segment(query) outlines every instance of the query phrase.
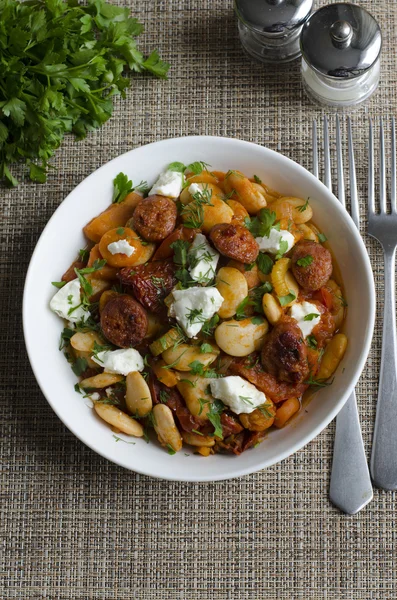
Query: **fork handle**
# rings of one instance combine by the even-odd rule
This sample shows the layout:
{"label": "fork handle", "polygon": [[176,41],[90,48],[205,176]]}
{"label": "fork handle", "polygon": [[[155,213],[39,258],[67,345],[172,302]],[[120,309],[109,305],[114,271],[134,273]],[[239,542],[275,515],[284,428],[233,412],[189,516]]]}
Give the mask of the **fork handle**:
{"label": "fork handle", "polygon": [[348,514],[356,514],[372,499],[373,493],[361,431],[355,391],[354,390],[337,416],[331,477],[329,494],[331,502],[344,512]]}
{"label": "fork handle", "polygon": [[376,486],[387,490],[397,490],[397,350],[395,304],[395,248],[384,248],[384,278],[385,284],[383,334],[378,396],[371,462],[371,472],[373,480]]}

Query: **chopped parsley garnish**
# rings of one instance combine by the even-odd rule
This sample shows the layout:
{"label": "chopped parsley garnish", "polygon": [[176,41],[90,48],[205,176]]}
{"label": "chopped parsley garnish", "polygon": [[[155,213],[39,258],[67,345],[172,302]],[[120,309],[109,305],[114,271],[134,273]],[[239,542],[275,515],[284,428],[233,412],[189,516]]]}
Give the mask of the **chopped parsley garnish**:
{"label": "chopped parsley garnish", "polygon": [[198,411],[198,415],[199,417],[202,413],[205,405],[209,404],[210,402],[211,401],[203,398],[199,398],[198,400],[200,408],[199,413]]}
{"label": "chopped parsley garnish", "polygon": [[280,240],[279,249],[278,253],[276,255],[276,260],[280,259],[288,250],[288,242],[282,238]]}
{"label": "chopped parsley garnish", "polygon": [[205,184],[203,184],[203,189],[193,194],[192,201],[183,208],[181,212],[184,222],[184,226],[188,228],[199,229],[202,225],[204,221],[204,205],[213,206],[211,202],[212,194],[212,189]]}
{"label": "chopped parsley garnish", "polygon": [[93,351],[92,349],[93,356],[99,360],[97,355],[101,352],[114,350],[116,347],[111,344],[103,344],[105,345],[98,344],[95,340],[94,342]]}
{"label": "chopped parsley garnish", "polygon": [[270,282],[265,282],[265,283],[257,287],[250,290],[249,295],[251,303],[255,311],[259,313],[263,313],[262,300],[265,293],[270,293],[273,289]]}
{"label": "chopped parsley garnish", "polygon": [[223,432],[221,424],[221,415],[225,408],[223,404],[219,399],[215,399],[206,415],[207,417],[214,427],[214,433],[213,435],[222,439],[223,439]]}
{"label": "chopped parsley garnish", "polygon": [[205,365],[199,361],[197,360],[196,360],[191,363],[189,363],[190,371],[193,375],[204,375],[204,373]]}
{"label": "chopped parsley garnish", "polygon": [[198,375],[207,378],[215,378],[219,377],[218,373],[216,371],[209,369],[206,370],[206,366],[204,364],[197,360],[196,360],[189,364],[191,374],[196,375]]}
{"label": "chopped parsley garnish", "polygon": [[[92,284],[86,279],[84,275],[93,273],[98,270],[102,268],[106,265],[106,260],[104,259],[102,260],[95,260],[92,267],[87,267],[80,269],[74,269],[75,273],[79,280],[82,290],[83,294],[82,303],[83,306],[88,306],[91,304],[89,299],[93,292]],[[79,307],[75,306],[73,310]]]}
{"label": "chopped parsley garnish", "polygon": [[71,338],[76,332],[75,330],[68,328],[64,328],[61,334],[60,341],[59,350],[61,350],[66,346],[69,344]]}
{"label": "chopped parsley garnish", "polygon": [[251,271],[254,267],[256,263],[254,261],[253,263],[247,264],[244,265],[244,270],[247,272]]}
{"label": "chopped parsley garnish", "polygon": [[114,185],[112,203],[121,203],[125,199],[127,195],[133,191],[137,190],[145,194],[149,189],[146,181],[141,181],[138,185],[134,187],[132,180],[129,180],[127,175],[121,172],[120,172],[113,181],[113,187]]}
{"label": "chopped parsley garnish", "polygon": [[309,204],[309,199],[307,199],[305,203],[297,208],[298,211],[302,213],[303,212],[308,208]]}
{"label": "chopped parsley garnish", "polygon": [[280,304],[283,307],[287,305],[291,302],[296,299],[296,295],[290,289],[290,294],[287,295],[282,297],[278,297]]}
{"label": "chopped parsley garnish", "polygon": [[214,330],[218,323],[220,319],[219,315],[216,312],[211,318],[206,321],[205,322],[201,330],[201,333],[207,336],[212,336]]}
{"label": "chopped parsley garnish", "polygon": [[255,316],[251,318],[251,322],[256,325],[263,324],[264,322],[264,318],[260,316]]}
{"label": "chopped parsley garnish", "polygon": [[209,170],[206,168],[210,166],[209,164],[202,161],[195,161],[187,166],[186,169],[189,172],[193,173],[194,175],[198,175],[202,173],[202,171],[207,170]]}
{"label": "chopped parsley garnish", "polygon": [[248,295],[247,297],[242,300],[239,304],[236,309],[235,318],[236,320],[240,320],[245,319],[247,315],[246,315],[245,311],[247,307],[247,306],[252,305],[252,301]]}
{"label": "chopped parsley garnish", "polygon": [[113,179],[113,187],[114,187],[113,191],[112,202],[115,203],[121,203],[125,198],[133,189],[133,185],[132,180],[129,180],[127,175],[121,172]]}
{"label": "chopped parsley garnish", "polygon": [[63,285],[66,285],[66,281],[62,281],[58,282],[53,281],[53,282],[50,283],[55,287],[59,289],[65,286]]}
{"label": "chopped parsley garnish", "polygon": [[308,335],[306,339],[307,344],[309,347],[310,348],[316,350],[317,348],[317,341],[314,335]]}
{"label": "chopped parsley garnish", "polygon": [[200,352],[203,353],[209,353],[213,352],[213,348],[212,345],[207,343],[202,343],[200,347]]}
{"label": "chopped parsley garnish", "polygon": [[118,227],[116,231],[117,235],[124,235],[125,231],[125,229],[121,227]]}
{"label": "chopped parsley garnish", "polygon": [[167,448],[168,454],[171,455],[175,455],[176,453],[176,452],[172,446],[171,446],[168,442],[166,446]]}
{"label": "chopped parsley garnish", "polygon": [[312,256],[311,255],[307,255],[307,256],[301,258],[296,261],[296,264],[301,267],[306,267],[312,264],[313,260],[314,260]]}
{"label": "chopped parsley garnish", "polygon": [[74,362],[72,366],[72,370],[77,376],[81,376],[86,370],[88,368],[88,364],[86,358],[80,357],[78,357]]}
{"label": "chopped parsley garnish", "polygon": [[184,287],[187,287],[191,280],[190,275],[187,268],[188,262],[188,251],[190,247],[190,243],[184,240],[177,240],[171,244],[170,247],[174,252],[173,261],[179,267],[175,274],[176,277],[181,283]]}
{"label": "chopped parsley garnish", "polygon": [[185,171],[186,167],[183,163],[179,162],[176,161],[169,164],[167,168],[168,171],[172,171],[182,173]]}
{"label": "chopped parsley garnish", "polygon": [[272,259],[269,255],[262,252],[259,252],[259,254],[256,262],[257,262],[258,269],[264,274],[267,275],[271,273],[274,264]]}
{"label": "chopped parsley garnish", "polygon": [[87,262],[89,257],[90,252],[89,250],[84,248],[85,249],[80,249],[78,255],[79,253],[79,257],[82,261],[83,262]]}
{"label": "chopped parsley garnish", "polygon": [[316,313],[309,313],[309,314],[305,316],[303,320],[306,321],[312,321],[312,320],[317,318],[320,317],[320,314]]}
{"label": "chopped parsley garnish", "polygon": [[328,238],[327,238],[325,234],[321,233],[318,233],[318,239],[320,243],[322,243],[326,242]]}
{"label": "chopped parsley garnish", "polygon": [[247,217],[245,219],[245,224],[254,237],[268,237],[271,229],[275,222],[276,218],[276,213],[266,208],[264,208],[259,211],[258,215],[251,219]]}
{"label": "chopped parsley garnish", "polygon": [[255,183],[262,184],[262,180],[256,175],[253,176]]}

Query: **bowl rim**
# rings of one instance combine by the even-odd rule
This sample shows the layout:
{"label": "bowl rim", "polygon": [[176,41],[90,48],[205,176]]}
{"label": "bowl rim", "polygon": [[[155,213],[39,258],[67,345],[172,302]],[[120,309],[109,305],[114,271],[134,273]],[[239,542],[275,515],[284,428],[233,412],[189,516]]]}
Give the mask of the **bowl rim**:
{"label": "bowl rim", "polygon": [[[200,482],[223,481],[250,474],[255,473],[278,463],[291,456],[311,442],[324,430],[340,411],[353,391],[362,373],[370,351],[374,330],[376,307],[376,295],[372,269],[367,250],[362,237],[353,222],[349,213],[345,211],[336,196],[318,179],[300,164],[281,153],[259,144],[241,139],[222,136],[190,135],[164,139],[139,146],[121,154],[108,161],[95,170],[86,177],[70,191],[53,213],[42,231],[33,251],[26,274],[23,295],[22,315],[24,339],[29,361],[36,380],[44,396],[54,412],[71,433],[92,450],[104,458],[128,470],[158,479],[171,481],[192,482]],[[121,455],[119,459],[110,456],[104,451],[75,431],[72,419],[66,419],[57,408],[57,404],[47,392],[43,376],[36,363],[32,341],[29,336],[27,323],[28,319],[29,307],[27,298],[37,254],[47,232],[52,226],[53,221],[60,210],[65,210],[66,202],[83,184],[123,156],[144,148],[157,147],[173,142],[185,142],[202,140],[209,143],[215,139],[217,143],[234,144],[243,147],[252,146],[274,155],[285,164],[286,168],[294,168],[304,177],[320,186],[325,194],[337,210],[351,225],[351,229],[360,249],[367,276],[369,297],[369,315],[368,332],[355,367],[354,376],[334,407],[321,421],[318,425],[287,449],[281,451],[275,460],[266,459],[266,454],[255,466],[239,467],[237,458],[233,463],[233,467],[223,474],[219,475],[202,475],[198,477],[194,475],[181,477],[176,474],[163,477],[157,473],[153,474],[140,465],[132,467]]]}

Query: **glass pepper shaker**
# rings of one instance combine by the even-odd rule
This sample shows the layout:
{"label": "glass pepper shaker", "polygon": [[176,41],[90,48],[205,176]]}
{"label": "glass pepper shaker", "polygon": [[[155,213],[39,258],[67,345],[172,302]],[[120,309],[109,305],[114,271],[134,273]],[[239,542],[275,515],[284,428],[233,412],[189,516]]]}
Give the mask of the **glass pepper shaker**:
{"label": "glass pepper shaker", "polygon": [[313,0],[235,0],[235,11],[238,18],[238,26],[241,43],[247,52],[255,58],[263,62],[271,62],[275,63],[286,62],[296,59],[300,56],[300,49],[299,38],[303,25],[308,18],[312,8]]}
{"label": "glass pepper shaker", "polygon": [[304,25],[301,32],[302,72],[303,83],[308,97],[321,104],[331,106],[349,107],[363,102],[373,94],[378,86],[380,75],[380,57],[382,41],[380,28],[373,16],[360,6],[347,3],[336,3],[324,7],[313,13]]}

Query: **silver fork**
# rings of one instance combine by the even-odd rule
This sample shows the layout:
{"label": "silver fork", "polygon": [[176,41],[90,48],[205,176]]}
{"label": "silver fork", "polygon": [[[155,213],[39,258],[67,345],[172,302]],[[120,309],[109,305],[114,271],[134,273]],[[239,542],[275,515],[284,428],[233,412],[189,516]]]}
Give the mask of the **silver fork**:
{"label": "silver fork", "polygon": [[[356,514],[373,498],[373,492],[362,437],[356,399],[354,390],[336,418],[336,426],[332,468],[329,494],[331,502],[344,512],[348,514]],[[350,186],[351,204],[351,215],[355,225],[359,228],[359,207],[357,193],[356,175],[352,136],[351,121],[348,117],[348,147]],[[337,186],[339,201],[346,207],[341,132],[339,116],[336,115]],[[324,115],[323,126],[324,164],[324,183],[332,193],[331,157],[330,150],[328,120]],[[317,123],[315,119],[313,123],[313,174],[318,178]]]}
{"label": "silver fork", "polygon": [[386,166],[385,153],[384,128],[383,120],[380,118],[380,155],[379,159],[380,177],[379,181],[380,203],[380,214],[375,212],[374,144],[373,125],[370,119],[369,140],[368,218],[368,233],[382,245],[384,254],[384,304],[382,348],[377,407],[371,461],[371,472],[373,480],[376,486],[387,490],[397,490],[397,379],[396,358],[397,352],[395,306],[395,258],[397,239],[396,173],[396,155],[395,118],[391,120],[391,214],[387,214]]}

